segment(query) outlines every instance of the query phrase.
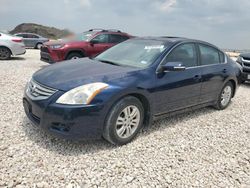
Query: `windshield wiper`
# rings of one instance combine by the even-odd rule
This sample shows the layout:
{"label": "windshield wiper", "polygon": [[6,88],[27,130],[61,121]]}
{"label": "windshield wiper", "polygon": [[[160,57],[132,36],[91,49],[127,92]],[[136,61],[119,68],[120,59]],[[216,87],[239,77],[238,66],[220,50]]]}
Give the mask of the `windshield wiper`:
{"label": "windshield wiper", "polygon": [[114,65],[118,66],[122,66],[121,65],[111,61],[105,60],[100,60],[96,59],[99,61],[105,63]]}

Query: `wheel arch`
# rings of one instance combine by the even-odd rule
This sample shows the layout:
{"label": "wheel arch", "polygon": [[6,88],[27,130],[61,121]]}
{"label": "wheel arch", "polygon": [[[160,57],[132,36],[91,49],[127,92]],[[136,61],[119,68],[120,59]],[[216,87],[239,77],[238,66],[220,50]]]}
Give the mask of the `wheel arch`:
{"label": "wheel arch", "polygon": [[237,85],[235,80],[234,79],[230,79],[226,82],[231,82],[233,86],[233,93],[232,97],[234,97],[236,92]]}
{"label": "wheel arch", "polygon": [[143,123],[144,127],[148,127],[151,123],[153,118],[152,117],[152,106],[149,100],[146,96],[147,95],[137,92],[130,92],[132,93],[127,93],[123,95],[120,96],[114,100],[113,105],[109,108],[112,109],[115,104],[122,99],[126,97],[132,96],[133,97],[137,98],[141,103],[144,109],[144,118]]}
{"label": "wheel arch", "polygon": [[44,43],[40,41],[36,43],[35,48],[37,48],[38,44],[44,45],[42,44]]}
{"label": "wheel arch", "polygon": [[13,54],[10,48],[6,46],[2,45],[0,45],[0,47],[7,48],[10,52],[12,56]]}
{"label": "wheel arch", "polygon": [[84,50],[78,49],[71,49],[68,51],[67,52],[65,55],[64,59],[68,59],[66,58],[72,53],[78,53],[82,55],[83,57],[87,55],[86,54]]}

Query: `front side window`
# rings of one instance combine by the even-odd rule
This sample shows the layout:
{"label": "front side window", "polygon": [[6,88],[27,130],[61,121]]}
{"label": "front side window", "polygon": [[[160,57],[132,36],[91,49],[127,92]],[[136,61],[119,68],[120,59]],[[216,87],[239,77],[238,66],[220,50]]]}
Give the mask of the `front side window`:
{"label": "front side window", "polygon": [[177,47],[173,50],[172,51],[167,57],[164,62],[164,64],[168,63],[169,62],[178,62],[182,63],[185,67],[192,67],[197,66],[197,55],[195,47],[196,46],[192,43],[186,43],[188,44],[183,44]]}
{"label": "front side window", "polygon": [[74,39],[78,41],[89,41],[92,36],[93,36],[94,32],[83,32],[85,33],[81,33],[74,36],[72,37],[73,41]]}
{"label": "front side window", "polygon": [[110,43],[117,43],[121,42],[121,36],[119,35],[111,34],[110,37]]}
{"label": "front side window", "polygon": [[106,34],[101,34],[97,36],[93,39],[92,40],[96,43],[108,43],[109,41],[109,36]]}
{"label": "front side window", "polygon": [[218,50],[212,47],[207,45],[199,44],[199,47],[201,55],[201,65],[209,65],[218,64],[222,61],[220,61],[219,52]]}

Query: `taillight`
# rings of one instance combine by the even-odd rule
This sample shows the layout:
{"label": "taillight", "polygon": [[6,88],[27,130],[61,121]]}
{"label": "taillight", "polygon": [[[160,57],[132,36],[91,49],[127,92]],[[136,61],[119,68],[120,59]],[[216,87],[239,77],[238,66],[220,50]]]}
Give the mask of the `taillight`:
{"label": "taillight", "polygon": [[12,39],[13,42],[22,42],[22,39]]}

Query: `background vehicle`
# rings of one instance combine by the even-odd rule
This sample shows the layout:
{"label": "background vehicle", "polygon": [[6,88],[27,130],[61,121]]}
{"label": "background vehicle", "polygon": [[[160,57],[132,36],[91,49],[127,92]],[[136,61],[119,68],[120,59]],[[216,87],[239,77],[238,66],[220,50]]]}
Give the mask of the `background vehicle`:
{"label": "background vehicle", "polygon": [[92,57],[119,43],[124,41],[132,37],[132,36],[118,30],[92,29],[88,31],[77,35],[71,39],[67,39],[54,42],[48,42],[44,44],[41,49],[41,60],[51,63],[57,62],[65,60],[74,59],[85,57]]}
{"label": "background vehicle", "polygon": [[237,60],[235,61],[238,63],[242,66],[242,72],[243,70],[242,77],[242,82],[244,83],[246,81],[250,81],[250,53],[243,53],[245,54],[240,54]]}
{"label": "background vehicle", "polygon": [[151,38],[137,38],[128,40],[109,49],[92,59],[88,58],[69,61],[47,67],[35,73],[26,88],[23,101],[26,114],[33,123],[49,132],[62,137],[75,139],[92,138],[99,138],[103,137],[111,143],[121,145],[130,142],[137,134],[143,125],[147,125],[151,120],[171,114],[197,108],[208,106],[213,106],[220,110],[225,109],[229,104],[236,91],[241,70],[239,66],[234,62],[223,52],[213,45],[200,41],[180,38],[158,37]]}
{"label": "background vehicle", "polygon": [[48,42],[50,40],[39,35],[31,33],[18,33],[16,34],[15,35],[15,36],[22,37],[23,39],[23,41],[26,47],[31,48],[33,48],[40,49],[44,42]]}
{"label": "background vehicle", "polygon": [[24,44],[22,41],[23,40],[19,37],[13,36],[12,35],[1,32],[0,33],[0,60],[5,60],[10,58],[12,54],[13,56],[17,55],[21,55],[25,53],[26,52]]}

